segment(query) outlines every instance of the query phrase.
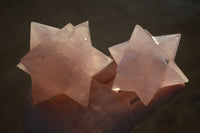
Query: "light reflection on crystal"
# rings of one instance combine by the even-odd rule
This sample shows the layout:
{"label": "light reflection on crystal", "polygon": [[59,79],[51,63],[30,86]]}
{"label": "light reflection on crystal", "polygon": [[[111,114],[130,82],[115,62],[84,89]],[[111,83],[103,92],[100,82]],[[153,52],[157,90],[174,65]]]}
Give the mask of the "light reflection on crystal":
{"label": "light reflection on crystal", "polygon": [[120,88],[112,88],[113,91],[118,92],[120,91]]}

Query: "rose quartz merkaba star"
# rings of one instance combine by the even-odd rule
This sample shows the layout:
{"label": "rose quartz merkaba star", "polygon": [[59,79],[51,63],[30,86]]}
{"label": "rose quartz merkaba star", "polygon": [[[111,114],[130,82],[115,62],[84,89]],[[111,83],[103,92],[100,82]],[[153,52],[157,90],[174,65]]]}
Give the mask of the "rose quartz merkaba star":
{"label": "rose quartz merkaba star", "polygon": [[109,48],[111,54],[118,66],[117,70],[117,74],[114,81],[112,90],[128,91],[132,91],[136,93],[145,105],[149,103],[158,90],[163,87],[188,82],[187,78],[176,64],[174,61],[178,47],[180,39],[180,34],[176,34],[160,36],[152,36],[149,32],[138,25],[136,25],[131,37],[130,40],[113,46]]}
{"label": "rose quartz merkaba star", "polygon": [[17,66],[31,75],[32,83],[32,87],[33,103],[37,104],[52,97],[60,94],[64,94],[84,106],[87,106],[89,101],[90,84],[93,76],[104,68],[112,62],[112,59],[105,55],[101,52],[92,46],[91,41],[89,27],[88,22],[85,22],[76,26],[69,24],[61,29],[59,29],[38,23],[32,22],[31,27],[30,52],[25,55]]}

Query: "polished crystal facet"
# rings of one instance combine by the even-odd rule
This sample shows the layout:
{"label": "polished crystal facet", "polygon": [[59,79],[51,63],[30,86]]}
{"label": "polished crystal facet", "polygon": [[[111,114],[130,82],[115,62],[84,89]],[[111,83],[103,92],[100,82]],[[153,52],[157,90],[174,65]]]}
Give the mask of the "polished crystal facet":
{"label": "polished crystal facet", "polygon": [[47,99],[55,95],[64,94],[68,96],[86,107],[88,104],[91,80],[94,75],[103,69],[112,62],[112,59],[105,55],[101,52],[96,49],[91,45],[91,41],[89,29],[88,22],[83,23],[76,26],[69,24],[64,27],[60,29],[32,22],[31,27],[31,41],[30,52],[23,57],[18,65],[18,67],[22,69],[26,72],[30,74],[32,78],[33,100],[34,103],[38,103]]}
{"label": "polished crystal facet", "polygon": [[112,90],[116,90],[117,89],[123,91],[134,91],[138,95],[145,105],[148,104],[159,89],[166,86],[188,82],[188,80],[182,72],[175,63],[174,61],[179,43],[180,39],[180,34],[167,35],[161,36],[152,36],[149,32],[138,25],[137,24],[129,41],[121,43],[117,45],[110,47],[109,50],[116,63],[118,64],[117,74],[114,81]]}

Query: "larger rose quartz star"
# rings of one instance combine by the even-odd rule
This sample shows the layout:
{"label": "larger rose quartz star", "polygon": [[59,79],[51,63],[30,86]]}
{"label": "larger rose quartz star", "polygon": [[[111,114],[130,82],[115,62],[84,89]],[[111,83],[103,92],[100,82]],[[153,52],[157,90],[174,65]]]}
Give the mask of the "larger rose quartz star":
{"label": "larger rose quartz star", "polygon": [[33,102],[38,103],[43,101],[55,95],[64,94],[83,105],[88,106],[90,88],[90,84],[93,76],[104,68],[113,61],[111,59],[93,47],[91,44],[90,34],[89,29],[88,22],[86,22],[81,24],[74,27],[72,24],[69,24],[60,30],[56,28],[36,23],[31,23],[31,35],[30,52],[23,57],[17,67],[19,67],[31,75],[32,79]]}
{"label": "larger rose quartz star", "polygon": [[138,25],[136,25],[130,40],[114,46],[109,48],[109,50],[116,63],[118,64],[117,74],[114,81],[112,90],[130,91],[134,91],[140,98],[145,105],[148,104],[159,89],[166,86],[188,82],[188,80],[181,70],[177,66],[174,61],[180,39],[180,35],[178,34],[169,35],[153,37],[149,32]]}

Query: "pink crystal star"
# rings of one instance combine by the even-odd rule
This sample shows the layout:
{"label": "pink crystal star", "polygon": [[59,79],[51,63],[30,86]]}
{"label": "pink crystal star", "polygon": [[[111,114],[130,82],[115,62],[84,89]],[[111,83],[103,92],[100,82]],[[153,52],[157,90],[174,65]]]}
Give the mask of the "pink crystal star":
{"label": "pink crystal star", "polygon": [[134,91],[140,98],[145,105],[149,103],[158,90],[163,87],[183,83],[189,81],[174,61],[180,39],[180,34],[166,35],[153,37],[149,32],[138,25],[137,24],[129,41],[110,47],[109,50],[116,63],[118,64],[117,73],[113,85],[113,90],[130,91]]}
{"label": "pink crystal star", "polygon": [[56,28],[32,22],[31,25],[31,33],[30,52],[24,56],[18,66],[20,68],[31,75],[32,79],[32,85],[33,103],[38,103],[50,98],[56,95],[62,94],[66,95],[72,99],[85,106],[88,106],[90,88],[90,84],[93,76],[104,68],[113,61],[101,52],[94,48],[91,44],[90,34],[89,29],[88,22],[83,23],[76,26],[75,27],[71,24],[66,25],[62,30]]}

